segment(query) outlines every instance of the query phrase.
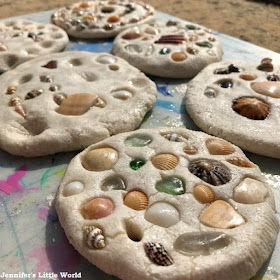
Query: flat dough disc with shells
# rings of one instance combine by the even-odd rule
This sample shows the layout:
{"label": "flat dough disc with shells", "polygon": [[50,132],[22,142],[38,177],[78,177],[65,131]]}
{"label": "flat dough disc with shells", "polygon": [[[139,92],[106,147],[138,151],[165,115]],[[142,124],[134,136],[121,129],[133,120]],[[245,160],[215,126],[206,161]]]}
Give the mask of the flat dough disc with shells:
{"label": "flat dough disc with shells", "polygon": [[56,199],[56,209],[62,226],[71,244],[89,261],[107,273],[115,275],[124,280],[194,280],[219,280],[223,279],[234,280],[247,280],[255,274],[269,256],[275,244],[279,228],[279,223],[275,210],[273,194],[264,181],[258,166],[248,160],[240,149],[226,141],[200,132],[191,131],[183,128],[154,128],[119,134],[92,145],[76,156],[70,163],[58,191]]}
{"label": "flat dough disc with shells", "polygon": [[144,23],[151,23],[155,22],[155,12],[153,7],[144,3],[125,0],[98,0],[94,1],[82,1],[58,10],[51,16],[51,22],[61,27],[71,36],[78,38],[93,39],[114,37],[121,31],[127,28]]}
{"label": "flat dough disc with shells", "polygon": [[128,62],[147,74],[163,77],[174,78],[192,78],[206,66],[211,63],[220,61],[223,53],[222,48],[217,38],[207,28],[194,24],[189,24],[183,21],[169,21],[165,23],[158,23],[154,25],[150,25],[146,24],[126,30],[119,34],[115,39],[113,45],[113,53],[127,60]]}
{"label": "flat dough disc with shells", "polygon": [[134,130],[141,122],[146,113],[152,108],[156,100],[157,90],[155,84],[142,73],[122,59],[105,53],[79,52],[65,52],[40,57],[19,66],[15,69],[5,73],[0,78],[1,87],[0,92],[1,101],[0,106],[0,147],[13,154],[29,157],[46,155],[58,152],[82,149],[114,134]]}
{"label": "flat dough disc with shells", "polygon": [[40,55],[59,52],[66,46],[69,40],[68,36],[64,30],[52,24],[41,23],[28,20],[14,19],[10,19],[8,20],[0,21],[0,73],[14,68],[24,62],[32,59]]}
{"label": "flat dough disc with shells", "polygon": [[207,67],[188,84],[188,88],[186,94],[186,105],[188,113],[196,124],[203,130],[208,133],[225,139],[239,146],[243,149],[258,154],[276,158],[280,158],[280,133],[279,129],[280,115],[280,66],[279,61],[273,61],[269,58],[265,58],[259,63],[253,63],[238,61],[227,61],[210,65]]}

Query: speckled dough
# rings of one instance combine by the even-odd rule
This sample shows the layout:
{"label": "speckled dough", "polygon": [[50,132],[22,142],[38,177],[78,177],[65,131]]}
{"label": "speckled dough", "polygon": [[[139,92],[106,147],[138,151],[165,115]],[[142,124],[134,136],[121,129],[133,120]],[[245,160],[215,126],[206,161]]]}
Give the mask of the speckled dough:
{"label": "speckled dough", "polygon": [[[280,132],[278,128],[280,120],[280,67],[279,61],[272,61],[272,64],[267,69],[261,70],[257,69],[262,63],[253,63],[237,61],[227,61],[210,65],[206,68],[188,84],[188,88],[186,94],[186,105],[188,113],[196,124],[203,130],[208,133],[225,139],[237,145],[243,149],[254,153],[271,157],[280,158]],[[258,99],[267,105],[261,105],[260,111],[256,110],[256,113],[262,113],[263,106],[269,107],[268,114],[265,114],[264,119],[251,119],[241,115],[232,109],[234,101],[242,97],[253,97]],[[269,86],[268,82],[273,82],[271,90],[277,92],[279,97],[277,98],[256,92],[251,85],[255,83],[264,83],[263,86]],[[226,74],[214,74],[215,69],[225,69],[230,65],[235,65],[240,71]],[[218,85],[224,82],[228,82],[232,83],[232,87],[224,88]],[[206,89],[210,94],[205,94]],[[244,73],[246,80],[244,81]]]}
{"label": "speckled dough", "polygon": [[[0,147],[13,154],[29,157],[51,154],[62,151],[70,151],[84,148],[113,134],[133,130],[139,125],[147,112],[151,109],[155,102],[157,92],[155,84],[142,73],[122,59],[105,53],[79,52],[66,52],[39,57],[21,65],[15,69],[5,73],[0,78],[1,87],[0,92],[1,99],[0,110]],[[78,115],[65,115],[57,112],[62,99],[69,100],[70,96],[83,92],[88,96],[97,95],[100,101],[105,102],[105,108],[96,103],[85,108],[86,112],[82,112]],[[78,101],[74,101],[74,108]]]}
{"label": "speckled dough", "polygon": [[116,36],[119,32],[127,28],[144,23],[151,23],[155,22],[155,12],[153,7],[141,2],[136,2],[129,0],[115,0],[113,1],[109,0],[101,1],[98,0],[94,1],[84,1],[78,2],[70,6],[60,9],[53,14],[51,18],[51,22],[63,28],[71,36],[79,38],[92,38],[96,39],[101,38],[107,38]]}
{"label": "speckled dough", "polygon": [[58,52],[62,50],[67,44],[69,40],[65,31],[55,25],[35,22],[28,20],[12,19],[8,20],[0,21],[0,72],[4,72],[13,68],[24,62],[41,55]]}
{"label": "speckled dough", "polygon": [[198,25],[176,20],[177,21],[169,21],[165,23],[158,23],[154,25],[145,24],[122,32],[115,39],[113,45],[113,53],[125,59],[131,64],[148,74],[162,77],[175,78],[192,78],[206,66],[211,63],[220,61],[223,53],[222,48],[217,38],[206,28]]}
{"label": "speckled dough", "polygon": [[[227,147],[220,152],[207,145],[208,141],[220,140],[204,133],[187,130],[183,128],[156,128],[154,129],[143,129],[113,136],[89,147],[75,157],[70,163],[57,193],[56,208],[60,221],[71,244],[89,261],[107,273],[115,275],[124,280],[151,280],[156,279],[165,280],[170,279],[179,280],[219,280],[223,279],[234,280],[247,280],[254,275],[268,257],[274,246],[279,228],[278,220],[275,212],[274,199],[271,191],[264,182],[259,167],[246,159],[244,154],[239,148],[224,141],[223,145]],[[203,255],[194,252],[188,255],[181,253],[174,241],[183,234],[191,232],[199,233],[220,232],[230,239],[228,244]],[[243,217],[245,223],[235,227],[226,229],[208,226],[200,220],[201,214],[217,201],[222,200],[228,203]],[[214,160],[223,166],[230,179],[227,183],[215,186],[204,181],[190,172],[190,166],[196,160]],[[245,178],[255,179],[262,187],[263,201],[241,203],[234,200],[234,192]],[[147,220],[148,210],[157,202],[165,202],[170,204],[178,215],[175,223],[172,217],[164,216],[166,212],[162,211],[163,217],[158,217],[152,223]],[[156,190],[156,185],[162,180],[170,176],[177,177],[183,182],[184,188],[182,193],[175,195]],[[146,242],[159,242],[168,254],[157,264],[144,250]],[[215,202],[211,204],[199,202],[193,195],[194,186],[203,184],[212,190]],[[126,199],[128,194],[136,190],[147,194],[148,202],[142,202],[143,210],[135,210],[128,206]],[[167,153],[177,157],[177,163],[167,170],[159,169],[155,156]],[[85,230],[86,225],[98,231],[98,236],[105,239],[99,250],[89,242]],[[98,198],[112,201],[101,212],[84,210],[91,200]],[[114,160],[110,160],[111,166],[97,167],[96,162],[109,162],[100,153],[100,149],[107,150],[114,154]],[[248,163],[246,168],[228,162],[234,158],[241,158]],[[141,160],[146,163],[136,171],[129,167],[135,159]],[[189,146],[196,146],[197,153],[190,152]],[[173,225],[162,225],[167,221],[173,221]],[[113,183],[114,189],[106,187]],[[92,231],[90,237],[97,236]],[[98,213],[97,216],[86,216]]]}

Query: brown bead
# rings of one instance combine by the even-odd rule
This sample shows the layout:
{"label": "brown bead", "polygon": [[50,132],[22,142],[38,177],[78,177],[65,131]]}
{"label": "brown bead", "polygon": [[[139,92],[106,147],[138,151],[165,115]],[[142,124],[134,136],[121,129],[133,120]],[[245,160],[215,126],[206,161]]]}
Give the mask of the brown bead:
{"label": "brown bead", "polygon": [[183,61],[187,59],[187,55],[181,52],[176,52],[171,55],[173,56],[171,56],[174,61],[179,62]]}

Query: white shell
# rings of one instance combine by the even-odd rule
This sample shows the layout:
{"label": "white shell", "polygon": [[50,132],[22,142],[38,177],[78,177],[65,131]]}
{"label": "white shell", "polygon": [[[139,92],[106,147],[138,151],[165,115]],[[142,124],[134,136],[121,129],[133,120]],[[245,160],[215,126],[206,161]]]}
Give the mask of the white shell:
{"label": "white shell", "polygon": [[84,186],[83,183],[82,183],[78,181],[74,181],[68,184],[64,187],[64,196],[69,196],[74,195],[80,193],[84,190]]}
{"label": "white shell", "polygon": [[112,93],[112,96],[117,99],[124,100],[126,100],[132,97],[132,95],[129,91],[123,90],[118,90],[120,91],[116,91]]}
{"label": "white shell", "polygon": [[117,59],[111,56],[107,55],[101,55],[103,56],[99,56],[96,60],[98,62],[102,64],[112,64],[116,63]]}
{"label": "white shell", "polygon": [[177,209],[172,205],[166,202],[157,202],[153,204],[152,204],[147,210],[145,214],[145,219],[150,222],[156,225],[163,227],[169,227],[177,223],[180,219],[180,215]]}

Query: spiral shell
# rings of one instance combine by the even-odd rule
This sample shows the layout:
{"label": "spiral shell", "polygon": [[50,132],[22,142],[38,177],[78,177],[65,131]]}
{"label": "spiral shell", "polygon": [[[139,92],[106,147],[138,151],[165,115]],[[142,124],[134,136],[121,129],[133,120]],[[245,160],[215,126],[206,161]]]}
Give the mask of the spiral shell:
{"label": "spiral shell", "polygon": [[197,200],[202,203],[211,203],[215,200],[215,196],[213,192],[208,186],[204,185],[196,185],[193,190],[193,194],[196,199]]}
{"label": "spiral shell", "polygon": [[54,101],[59,105],[61,105],[61,104],[63,101],[64,100],[68,97],[67,96],[65,93],[55,93],[53,96]]}
{"label": "spiral shell", "polygon": [[17,88],[16,86],[9,86],[7,89],[6,94],[9,95],[14,94],[16,92]]}
{"label": "spiral shell", "polygon": [[225,141],[220,139],[212,138],[210,138],[206,140],[206,146],[210,154],[215,155],[226,155],[234,153],[235,151],[234,147],[228,142]]}
{"label": "spiral shell", "polygon": [[163,137],[170,141],[175,142],[183,142],[187,143],[187,139],[179,134],[173,133],[165,133],[167,134],[162,134]]}
{"label": "spiral shell", "polygon": [[124,204],[129,207],[133,209],[138,211],[146,209],[148,205],[148,198],[146,194],[140,191],[130,191],[124,198]]}
{"label": "spiral shell", "polygon": [[23,117],[27,116],[26,115],[25,110],[22,104],[22,99],[19,97],[15,97],[11,98],[9,102],[9,106],[12,106],[16,108],[14,110]]}
{"label": "spiral shell", "polygon": [[99,228],[92,226],[85,226],[84,229],[86,235],[86,239],[88,246],[92,248],[101,249],[105,247],[105,239],[103,235],[102,234],[102,230]]}
{"label": "spiral shell", "polygon": [[169,170],[175,168],[179,161],[177,157],[175,155],[171,154],[159,154],[151,159],[151,160],[153,164],[157,169],[164,170]]}
{"label": "spiral shell", "polygon": [[242,157],[233,157],[227,160],[227,161],[232,164],[240,167],[253,167],[253,166],[246,158]]}
{"label": "spiral shell", "polygon": [[173,264],[173,260],[171,258],[168,254],[164,247],[161,243],[155,242],[146,242],[148,243],[144,243],[144,245],[145,251],[148,257],[155,263],[161,266],[168,266]]}
{"label": "spiral shell", "polygon": [[26,100],[35,98],[43,93],[43,89],[38,89],[40,90],[32,90],[29,92],[27,94],[25,98]]}

